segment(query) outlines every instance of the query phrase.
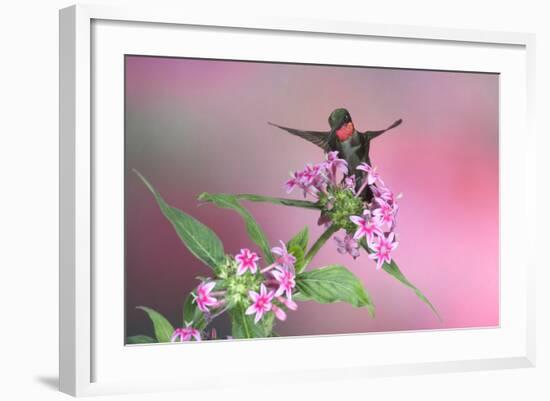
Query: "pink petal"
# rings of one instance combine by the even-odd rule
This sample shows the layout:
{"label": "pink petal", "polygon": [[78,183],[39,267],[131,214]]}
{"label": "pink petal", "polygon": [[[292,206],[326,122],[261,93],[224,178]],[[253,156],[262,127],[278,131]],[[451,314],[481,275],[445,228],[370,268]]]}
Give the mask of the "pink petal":
{"label": "pink petal", "polygon": [[203,287],[206,291],[208,293],[212,291],[216,284],[216,283],[217,282],[213,281],[208,283],[204,285],[203,286]]}
{"label": "pink petal", "polygon": [[298,308],[297,304],[289,298],[288,298],[285,304],[290,310],[296,311]]}
{"label": "pink petal", "polygon": [[244,267],[244,264],[240,264],[238,267],[237,272],[237,276],[239,276],[245,273],[247,269],[245,265]]}
{"label": "pink petal", "polygon": [[284,290],[283,286],[279,286],[279,287],[275,293],[275,296],[279,296],[283,294],[285,292],[285,288]]}
{"label": "pink petal", "polygon": [[271,273],[278,282],[282,281],[283,275],[283,273],[278,270],[272,270]]}
{"label": "pink petal", "polygon": [[281,256],[283,253],[283,252],[282,248],[278,247],[273,247],[271,250],[271,252],[277,255]]}
{"label": "pink petal", "polygon": [[282,320],[280,321],[285,321],[287,316],[286,315],[286,314],[282,309],[273,307],[273,310],[277,319]]}
{"label": "pink petal", "polygon": [[217,299],[211,296],[207,296],[205,302],[203,303],[208,304],[215,304],[217,303]]}
{"label": "pink petal", "polygon": [[267,292],[267,290],[264,284],[262,283],[260,287],[260,296],[265,297],[265,296]]}

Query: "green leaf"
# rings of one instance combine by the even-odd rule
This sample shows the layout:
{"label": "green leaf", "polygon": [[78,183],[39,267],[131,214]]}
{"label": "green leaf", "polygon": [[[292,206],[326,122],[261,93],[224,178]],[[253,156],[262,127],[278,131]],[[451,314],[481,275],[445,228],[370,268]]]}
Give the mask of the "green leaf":
{"label": "green leaf", "polygon": [[221,208],[230,209],[236,211],[243,219],[246,225],[247,232],[252,241],[256,243],[260,248],[267,263],[271,265],[274,261],[270,246],[265,234],[259,225],[252,216],[249,211],[240,204],[235,195],[227,194],[213,194],[203,193],[197,198],[201,201],[211,202]]}
{"label": "green leaf", "polygon": [[155,339],[149,336],[145,335],[134,335],[136,336],[131,336],[127,337],[126,344],[139,344],[154,343],[158,342]]}
{"label": "green leaf", "polygon": [[[388,273],[399,281],[406,286],[413,290],[418,297],[431,308],[431,310],[435,313],[439,320],[441,320],[440,316],[436,309],[422,292],[410,282],[400,270],[395,260],[392,260],[390,264],[386,263],[383,264],[382,269]],[[364,239],[359,244],[369,253],[373,253],[368,247]]]}
{"label": "green leaf", "polygon": [[296,259],[296,261],[294,265],[295,266],[295,270],[299,272],[303,270],[305,259],[304,251],[297,245],[293,245],[289,247],[287,245],[287,248],[288,252],[292,254]]}
{"label": "green leaf", "polygon": [[150,183],[138,172],[134,170],[154,196],[163,214],[172,224],[180,238],[192,254],[204,263],[214,269],[221,264],[225,262],[225,255],[222,243],[215,233],[208,227],[192,217],[181,211],[168,205]]}
{"label": "green leaf", "polygon": [[141,306],[136,308],[140,309],[147,313],[153,324],[154,328],[155,335],[158,342],[170,342],[170,339],[174,331],[173,327],[165,317],[158,312],[150,308]]}
{"label": "green leaf", "polygon": [[402,283],[413,290],[417,296],[419,298],[430,307],[433,312],[435,313],[439,320],[442,320],[439,314],[435,308],[424,294],[408,280],[400,270],[398,266],[393,259],[390,264],[384,263],[382,269],[388,273]]}
{"label": "green leaf", "polygon": [[185,299],[183,310],[183,324],[190,323],[195,328],[199,330],[203,330],[207,326],[207,322],[203,312],[202,313],[196,304],[197,303],[193,303],[193,297],[191,293]]}
{"label": "green leaf", "polygon": [[300,293],[299,298],[313,300],[319,303],[324,304],[338,302],[345,302],[357,307],[367,307],[370,314],[374,317],[374,304],[360,281],[354,274],[344,267],[339,265],[333,265],[317,269],[298,274],[296,278],[296,287]]}
{"label": "green leaf", "polygon": [[320,210],[321,208],[318,204],[310,201],[300,200],[281,198],[272,197],[250,194],[235,194],[236,199],[241,200],[245,200],[255,202],[264,202],[281,205],[288,206],[304,208],[309,209]]}
{"label": "green leaf", "polygon": [[292,299],[293,301],[300,302],[311,301],[311,298],[308,297],[299,292],[295,292],[294,294],[293,292]]}
{"label": "green leaf", "polygon": [[270,312],[262,318],[258,323],[254,323],[254,315],[246,315],[245,312],[246,308],[240,305],[236,305],[230,312],[232,325],[232,336],[237,339],[248,338],[263,338],[272,336],[272,332],[274,320],[274,315]]}
{"label": "green leaf", "polygon": [[309,238],[309,234],[308,227],[306,226],[288,242],[287,247],[289,249],[294,246],[295,246],[299,247],[305,254],[307,247]]}

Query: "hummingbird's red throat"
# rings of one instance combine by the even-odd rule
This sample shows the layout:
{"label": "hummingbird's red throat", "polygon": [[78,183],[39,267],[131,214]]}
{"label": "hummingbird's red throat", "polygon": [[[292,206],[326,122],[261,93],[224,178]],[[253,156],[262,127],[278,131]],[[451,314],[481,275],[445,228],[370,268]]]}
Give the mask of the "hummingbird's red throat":
{"label": "hummingbird's red throat", "polygon": [[337,135],[340,141],[345,141],[350,138],[353,134],[354,130],[354,126],[352,122],[351,121],[343,125],[336,131],[336,135]]}

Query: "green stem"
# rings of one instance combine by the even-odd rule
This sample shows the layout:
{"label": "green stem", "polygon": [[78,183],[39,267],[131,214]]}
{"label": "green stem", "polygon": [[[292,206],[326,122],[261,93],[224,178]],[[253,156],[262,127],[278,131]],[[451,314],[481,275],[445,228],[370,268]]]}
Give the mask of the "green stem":
{"label": "green stem", "polygon": [[241,308],[240,311],[242,320],[244,324],[245,334],[246,332],[246,338],[252,338],[252,336],[250,332],[250,328],[248,327],[247,316],[246,316],[244,308]]}
{"label": "green stem", "polygon": [[303,271],[311,261],[316,254],[331,236],[340,229],[332,224],[317,240],[312,246],[307,253],[304,258],[304,262],[301,268],[298,272],[299,273]]}

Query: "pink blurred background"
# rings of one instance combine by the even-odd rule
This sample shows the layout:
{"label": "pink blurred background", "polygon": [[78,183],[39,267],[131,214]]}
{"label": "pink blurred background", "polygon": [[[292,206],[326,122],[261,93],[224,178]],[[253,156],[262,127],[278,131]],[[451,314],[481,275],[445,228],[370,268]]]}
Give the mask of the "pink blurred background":
{"label": "pink blurred background", "polygon": [[[343,304],[319,305],[311,302],[300,303],[298,312],[290,313],[286,322],[277,324],[276,331],[282,335],[306,335],[386,331],[499,326],[498,75],[492,74],[203,60],[126,56],[126,326],[128,335],[153,334],[149,320],[136,306],[145,305],[160,311],[176,326],[181,325],[183,299],[198,283],[194,276],[209,274],[209,269],[194,258],[181,243],[168,221],[163,217],[150,193],[131,171],[135,168],[148,178],[170,204],[185,211],[214,229],[225,245],[226,252],[235,253],[242,247],[253,247],[237,214],[208,205],[199,206],[196,197],[202,192],[254,193],[275,196],[286,196],[283,185],[290,171],[323,160],[322,151],[312,144],[267,125],[268,121],[300,129],[328,130],[327,116],[337,107],[348,108],[359,131],[381,129],[402,117],[404,124],[371,142],[371,159],[393,192],[403,192],[397,224],[400,245],[394,256],[404,274],[430,299],[442,317],[442,321],[410,290],[383,271],[376,271],[373,262],[364,255],[356,260],[338,253],[332,241],[313,259],[313,268],[341,262],[361,278],[376,304],[376,318],[370,318],[366,310]],[[323,231],[316,224],[318,215],[312,211],[265,204],[246,204],[273,242],[287,240],[307,224],[314,239]],[[226,318],[214,324],[222,337],[231,331]]]}

